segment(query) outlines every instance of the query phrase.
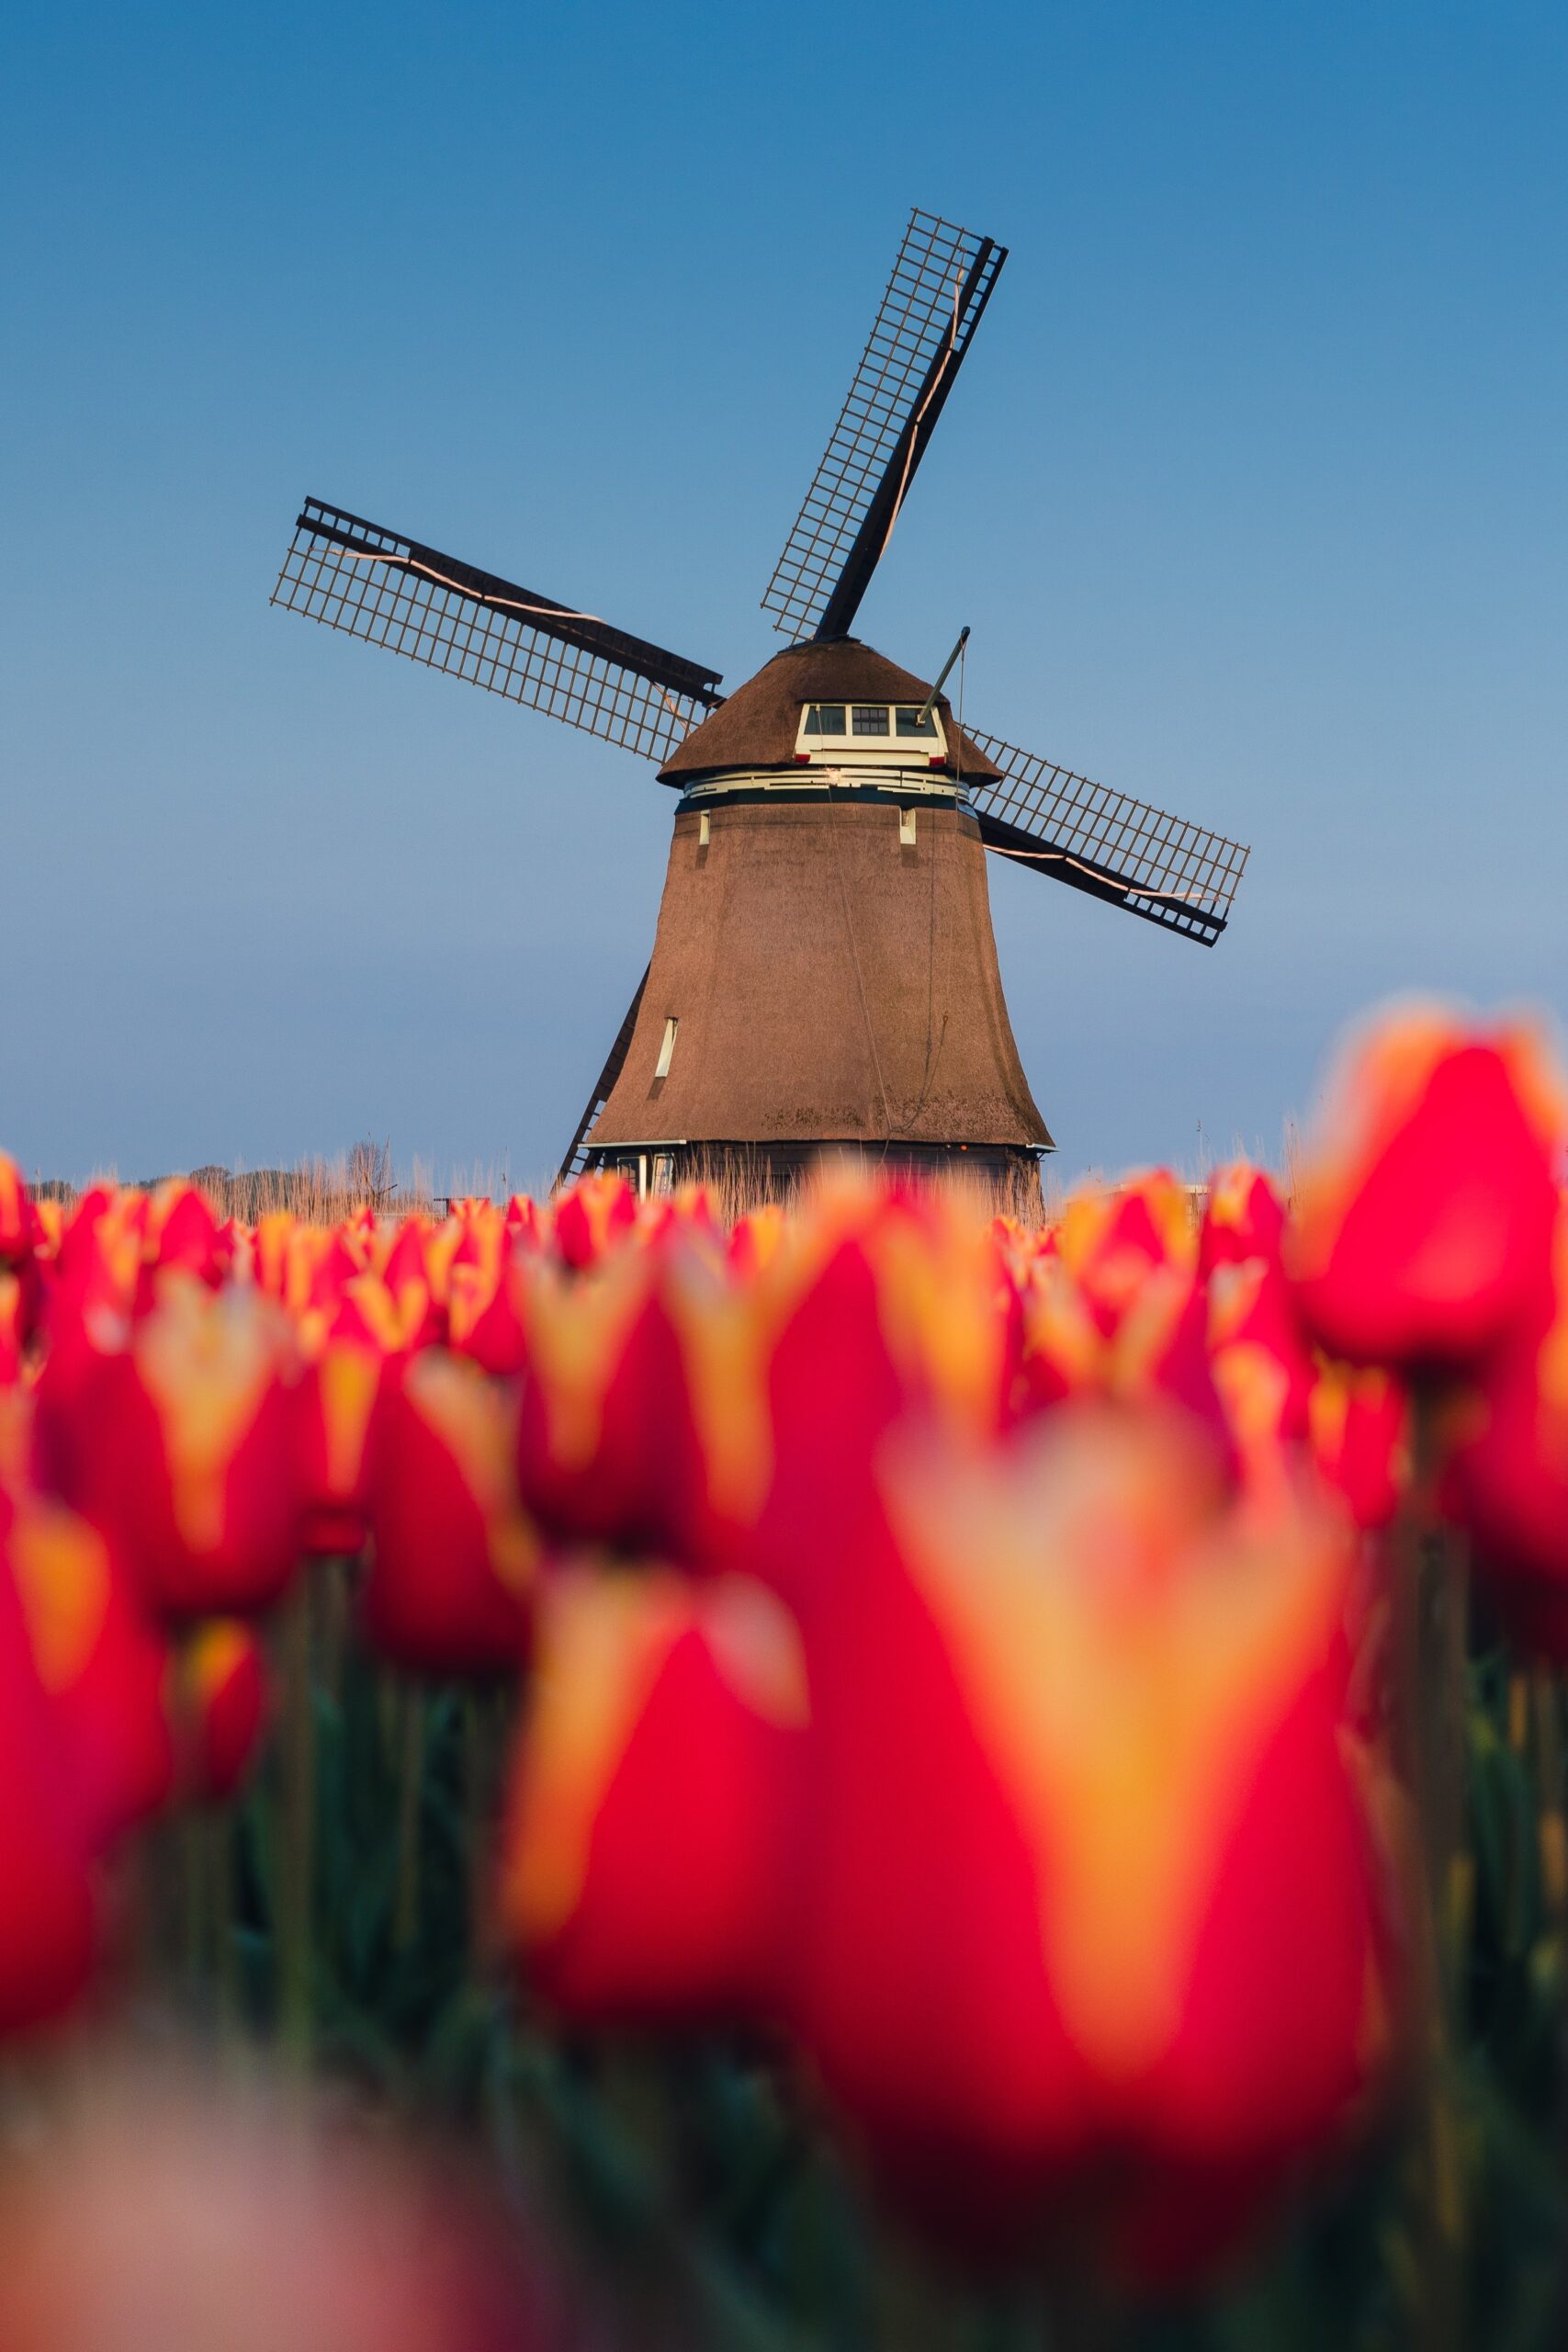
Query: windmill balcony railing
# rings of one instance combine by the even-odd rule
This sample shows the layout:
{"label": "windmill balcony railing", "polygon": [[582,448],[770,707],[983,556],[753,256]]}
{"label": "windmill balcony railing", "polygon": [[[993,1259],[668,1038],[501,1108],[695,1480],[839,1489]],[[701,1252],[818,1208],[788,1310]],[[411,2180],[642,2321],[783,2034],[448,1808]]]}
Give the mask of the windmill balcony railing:
{"label": "windmill balcony railing", "polygon": [[682,805],[757,792],[820,795],[824,788],[859,797],[933,799],[968,808],[969,799],[961,780],[950,773],[933,773],[926,763],[908,767],[878,763],[860,767],[828,763],[728,772],[685,784]]}

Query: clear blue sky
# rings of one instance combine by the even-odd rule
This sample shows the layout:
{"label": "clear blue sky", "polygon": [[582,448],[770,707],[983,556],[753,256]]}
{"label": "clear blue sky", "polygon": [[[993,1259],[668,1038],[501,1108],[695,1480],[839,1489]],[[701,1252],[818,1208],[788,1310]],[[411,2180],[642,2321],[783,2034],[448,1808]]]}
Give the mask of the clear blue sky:
{"label": "clear blue sky", "polygon": [[756,603],[831,423],[912,201],[998,236],[1013,254],[862,619],[868,639],[928,674],[970,622],[969,713],[988,729],[1250,842],[1254,858],[1231,932],[1212,953],[993,863],[993,912],[1016,1035],[1068,1172],[1247,1145],[1275,1153],[1286,1113],[1311,1114],[1324,1045],[1354,1008],[1411,986],[1567,1008],[1568,9],[1474,0],[1035,0],[1035,5],[531,5],[79,6],[11,9],[0,51],[0,216],[6,225],[0,388],[1,854],[0,1141],[46,1172],[272,1163],[388,1134],[398,1155],[541,1176],[553,1165],[649,951],[673,804],[629,755],[267,606],[300,494],[318,493],[716,665],[736,684],[779,645]]}

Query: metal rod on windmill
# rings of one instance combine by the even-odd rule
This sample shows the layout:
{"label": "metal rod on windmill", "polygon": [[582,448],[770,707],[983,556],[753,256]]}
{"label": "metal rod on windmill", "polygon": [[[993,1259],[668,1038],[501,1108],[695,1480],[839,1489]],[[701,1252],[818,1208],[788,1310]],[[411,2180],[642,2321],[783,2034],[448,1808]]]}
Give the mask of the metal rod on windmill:
{"label": "metal rod on windmill", "polygon": [[966,645],[971,633],[970,625],[964,625],[950,654],[921,708],[917,724],[918,731],[924,731],[948,677]]}

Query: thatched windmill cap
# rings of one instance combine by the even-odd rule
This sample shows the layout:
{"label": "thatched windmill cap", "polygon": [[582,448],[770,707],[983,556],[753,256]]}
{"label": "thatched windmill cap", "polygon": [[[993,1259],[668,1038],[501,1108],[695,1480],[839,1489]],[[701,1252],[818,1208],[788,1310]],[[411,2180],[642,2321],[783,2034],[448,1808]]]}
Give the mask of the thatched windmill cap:
{"label": "thatched windmill cap", "polygon": [[[664,782],[731,770],[785,766],[794,763],[803,707],[814,702],[924,705],[931,686],[856,639],[801,642],[780,652],[690,733],[659,774]],[[960,736],[947,696],[936,698],[948,745],[960,747],[964,781],[977,784],[997,781],[999,773],[968,738]]]}

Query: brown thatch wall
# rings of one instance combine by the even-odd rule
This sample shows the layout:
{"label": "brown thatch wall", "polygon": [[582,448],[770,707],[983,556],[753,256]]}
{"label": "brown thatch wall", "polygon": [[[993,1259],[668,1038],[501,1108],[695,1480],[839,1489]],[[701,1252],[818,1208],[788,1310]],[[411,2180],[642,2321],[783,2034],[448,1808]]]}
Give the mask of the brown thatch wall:
{"label": "brown thatch wall", "polygon": [[[915,1142],[1042,1146],[1051,1142],[1021,1067],[1004,1002],[989,915],[984,851],[974,820],[951,807],[919,807],[915,845],[901,846],[897,806],[838,800],[800,804],[718,804],[710,811],[711,842],[702,848],[696,813],[678,817],[649,974],[626,1063],[591,1138],[594,1148],[660,1140]],[[680,1023],[669,1077],[654,1076],[668,1015]]]}
{"label": "brown thatch wall", "polygon": [[[803,704],[813,701],[924,704],[931,686],[856,639],[848,639],[821,643],[809,642],[784,650],[692,731],[660,772],[661,780],[671,781],[727,769],[786,765],[794,759]],[[998,771],[966,737],[960,738],[947,696],[937,702],[950,747],[960,746],[964,777],[978,782],[996,780]]]}

